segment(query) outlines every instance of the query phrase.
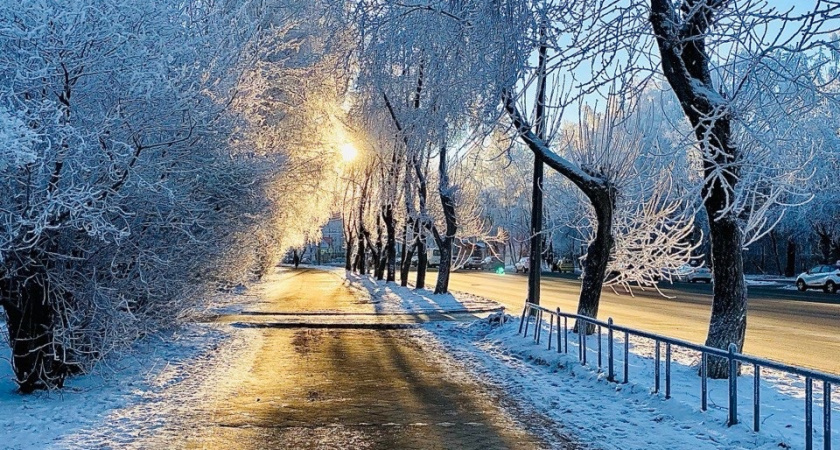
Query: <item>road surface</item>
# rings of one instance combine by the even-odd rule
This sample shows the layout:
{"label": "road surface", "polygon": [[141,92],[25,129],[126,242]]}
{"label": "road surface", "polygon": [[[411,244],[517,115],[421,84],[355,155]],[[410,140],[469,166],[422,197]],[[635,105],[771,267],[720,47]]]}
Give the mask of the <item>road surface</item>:
{"label": "road surface", "polygon": [[[745,353],[779,361],[833,373],[840,374],[840,294],[828,294],[815,291],[801,292],[765,287],[749,287],[748,322],[745,347]],[[712,299],[711,286],[706,284],[677,283],[662,291],[671,298],[663,298],[654,291],[641,292],[637,290],[634,297],[626,294],[617,295],[607,288],[602,295],[599,318],[605,319],[611,317],[619,324],[704,344],[710,315]],[[452,274],[450,289],[483,296],[501,303],[516,315],[521,311],[526,293],[527,276],[512,274],[499,275],[494,273],[461,270]],[[544,306],[572,312],[576,310],[580,281],[570,276],[562,277],[543,277],[541,302]],[[433,288],[437,273],[429,272],[427,284]]]}

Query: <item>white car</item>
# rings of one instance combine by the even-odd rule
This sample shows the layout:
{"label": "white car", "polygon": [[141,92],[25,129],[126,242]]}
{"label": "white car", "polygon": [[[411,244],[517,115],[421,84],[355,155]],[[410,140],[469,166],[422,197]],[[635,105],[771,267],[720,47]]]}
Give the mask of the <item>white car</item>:
{"label": "white car", "polygon": [[799,291],[804,291],[810,288],[822,288],[825,292],[836,293],[840,282],[840,266],[822,265],[818,265],[798,276],[796,282],[796,286]]}
{"label": "white car", "polygon": [[515,270],[518,274],[518,272],[527,273],[530,267],[530,261],[529,257],[523,257],[516,263],[515,264]]}
{"label": "white car", "polygon": [[686,280],[691,283],[702,281],[707,283],[711,283],[712,279],[712,271],[707,267],[697,267],[690,273],[686,276]]}

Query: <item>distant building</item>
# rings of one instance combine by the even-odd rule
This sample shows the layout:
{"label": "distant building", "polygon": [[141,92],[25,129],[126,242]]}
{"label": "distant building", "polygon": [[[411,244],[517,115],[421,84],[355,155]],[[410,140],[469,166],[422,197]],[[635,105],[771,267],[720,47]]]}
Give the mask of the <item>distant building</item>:
{"label": "distant building", "polygon": [[321,240],[317,244],[310,244],[308,249],[312,257],[313,262],[321,264],[339,261],[344,261],[346,245],[344,238],[343,219],[339,216],[332,216],[329,220],[322,228],[321,233]]}

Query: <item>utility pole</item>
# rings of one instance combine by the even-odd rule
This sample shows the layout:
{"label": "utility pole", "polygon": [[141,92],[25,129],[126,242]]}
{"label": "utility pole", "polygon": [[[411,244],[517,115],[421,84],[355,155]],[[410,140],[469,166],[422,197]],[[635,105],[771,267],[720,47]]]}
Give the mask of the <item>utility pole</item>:
{"label": "utility pole", "polygon": [[[532,191],[532,200],[529,272],[527,301],[536,304],[540,304],[540,290],[542,247],[543,206],[544,163],[539,155],[535,154]],[[545,20],[540,27],[540,38],[538,76],[538,89],[536,99],[536,115],[535,132],[544,143],[546,139],[545,109],[547,49]]]}

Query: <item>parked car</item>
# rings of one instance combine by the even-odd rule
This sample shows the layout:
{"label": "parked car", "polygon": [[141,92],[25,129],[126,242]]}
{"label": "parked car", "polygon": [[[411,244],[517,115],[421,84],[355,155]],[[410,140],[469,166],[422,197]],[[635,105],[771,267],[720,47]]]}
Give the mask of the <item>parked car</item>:
{"label": "parked car", "polygon": [[471,269],[478,270],[482,269],[482,265],[483,261],[481,257],[477,256],[472,256],[464,263],[463,268],[466,269]]}
{"label": "parked car", "polygon": [[523,273],[527,273],[530,268],[530,261],[529,257],[523,257],[516,263],[515,264],[515,270],[517,273],[521,272]]}
{"label": "parked car", "polygon": [[497,271],[501,268],[504,271],[504,263],[497,257],[491,256],[487,256],[482,262],[482,270]]}
{"label": "parked car", "polygon": [[707,267],[697,267],[691,272],[685,276],[685,280],[693,283],[701,281],[708,283],[712,283],[712,271]]}
{"label": "parked car", "polygon": [[676,268],[664,268],[661,270],[662,274],[662,278],[669,279],[672,281],[688,281],[688,277],[695,271],[696,267],[688,264],[684,264]]}
{"label": "parked car", "polygon": [[552,266],[552,271],[556,271],[560,273],[564,273],[565,272],[570,273],[574,273],[575,269],[575,265],[573,260],[569,260],[565,258],[558,258]]}
{"label": "parked car", "polygon": [[434,248],[432,249],[427,249],[427,256],[428,266],[431,268],[439,267],[441,260],[441,254],[439,249]]}
{"label": "parked car", "polygon": [[825,292],[836,293],[840,282],[840,266],[823,265],[819,265],[797,276],[796,286],[799,291],[804,291],[810,288],[822,288]]}

